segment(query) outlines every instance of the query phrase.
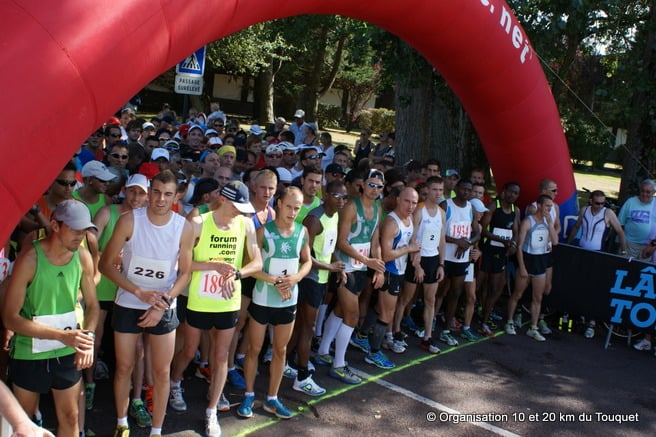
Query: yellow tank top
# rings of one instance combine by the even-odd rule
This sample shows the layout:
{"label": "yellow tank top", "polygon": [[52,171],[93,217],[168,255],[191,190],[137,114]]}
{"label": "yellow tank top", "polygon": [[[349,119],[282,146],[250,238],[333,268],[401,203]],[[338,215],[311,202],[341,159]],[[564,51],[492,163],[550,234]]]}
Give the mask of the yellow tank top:
{"label": "yellow tank top", "polygon": [[[246,220],[251,220],[241,215],[235,218],[229,230],[223,230],[216,227],[211,211],[201,215],[202,227],[198,243],[193,250],[193,260],[201,262],[210,261],[221,261],[231,264],[237,269],[241,269],[246,235]],[[226,299],[222,293],[223,277],[215,271],[193,271],[189,289],[189,293],[187,306],[190,310],[200,312],[224,312],[239,311],[241,303],[241,281],[235,280],[235,289],[230,299]]]}

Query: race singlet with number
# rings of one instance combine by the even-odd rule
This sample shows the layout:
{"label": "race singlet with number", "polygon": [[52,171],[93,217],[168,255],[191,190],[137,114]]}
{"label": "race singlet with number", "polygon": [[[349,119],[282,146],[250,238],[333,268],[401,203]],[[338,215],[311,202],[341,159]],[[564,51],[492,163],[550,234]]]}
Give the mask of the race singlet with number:
{"label": "race singlet with number", "polygon": [[[504,240],[508,240],[512,239],[513,232],[512,229],[508,229],[500,228],[495,227],[492,231],[492,234]],[[504,247],[504,244],[498,241],[494,240],[490,240],[490,245],[493,246],[500,247]]]}
{"label": "race singlet with number", "polygon": [[[63,314],[43,315],[39,316],[37,315],[33,316],[32,321],[40,325],[57,329],[66,330],[78,329],[79,327],[77,320],[76,311],[73,311]],[[32,340],[32,353],[38,353],[47,352],[60,349],[67,346],[58,340],[34,338]]]}
{"label": "race singlet with number", "polygon": [[128,269],[127,278],[136,285],[145,289],[152,290],[168,291],[166,288],[169,275],[170,260],[161,260],[149,258],[133,254]]}

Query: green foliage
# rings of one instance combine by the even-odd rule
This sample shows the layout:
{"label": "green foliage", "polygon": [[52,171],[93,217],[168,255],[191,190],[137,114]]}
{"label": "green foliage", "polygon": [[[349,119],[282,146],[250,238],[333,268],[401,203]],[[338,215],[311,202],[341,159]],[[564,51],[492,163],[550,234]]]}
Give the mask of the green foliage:
{"label": "green foliage", "polygon": [[360,112],[357,119],[358,125],[361,129],[367,128],[374,132],[391,132],[395,130],[395,111],[384,108],[374,108],[370,109],[367,109]]}
{"label": "green foliage", "polygon": [[341,108],[333,105],[329,105],[319,104],[318,109],[317,116],[317,120],[321,128],[336,128],[340,127],[340,122],[342,114]]}

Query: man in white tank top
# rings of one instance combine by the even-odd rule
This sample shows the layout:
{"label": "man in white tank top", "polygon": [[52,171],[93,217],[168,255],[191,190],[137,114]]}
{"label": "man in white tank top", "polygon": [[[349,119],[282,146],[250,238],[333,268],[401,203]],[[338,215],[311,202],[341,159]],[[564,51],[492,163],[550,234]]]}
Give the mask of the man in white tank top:
{"label": "man in white tank top", "polygon": [[413,212],[414,235],[413,240],[421,244],[420,251],[410,256],[408,260],[403,288],[398,300],[394,318],[394,332],[401,332],[401,322],[407,306],[414,297],[417,284],[422,284],[424,307],[423,313],[424,325],[422,340],[420,347],[432,354],[436,354],[440,352],[432,337],[432,327],[435,314],[435,302],[438,285],[444,278],[444,268],[445,238],[444,225],[446,220],[444,210],[438,206],[443,195],[444,185],[442,178],[438,176],[431,176],[426,182],[428,189],[428,196],[424,204]]}
{"label": "man in white tank top", "polygon": [[582,231],[579,241],[579,246],[586,249],[600,251],[604,249],[603,244],[607,229],[611,227],[616,231],[620,244],[620,255],[626,255],[627,251],[627,245],[624,232],[614,212],[605,206],[606,202],[605,194],[599,190],[595,190],[590,194],[589,205],[581,210],[577,221],[570,231],[567,241],[570,244],[574,241],[580,228]]}
{"label": "man in white tank top", "polygon": [[[112,321],[115,332],[116,370],[114,385],[115,406],[118,418],[114,436],[125,437],[130,434],[127,420],[130,386],[130,377],[135,361],[136,344],[140,333],[148,334],[153,358],[152,367],[154,379],[152,425],[151,436],[162,434],[162,428],[170,386],[170,367],[175,345],[175,329],[178,324],[175,308],[175,299],[189,282],[191,269],[193,238],[192,226],[184,217],[173,212],[171,208],[177,200],[177,177],[168,169],[154,176],[148,192],[148,206],[128,212],[119,219],[99,263],[100,271],[119,287],[117,293]],[[116,269],[113,262],[122,253],[122,272]]]}

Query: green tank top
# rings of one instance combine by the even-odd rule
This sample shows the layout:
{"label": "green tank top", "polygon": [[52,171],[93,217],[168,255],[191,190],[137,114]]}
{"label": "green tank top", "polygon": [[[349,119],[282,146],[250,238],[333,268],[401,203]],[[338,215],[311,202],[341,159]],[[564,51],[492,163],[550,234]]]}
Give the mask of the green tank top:
{"label": "green tank top", "polygon": [[[331,218],[327,215],[323,206],[319,206],[311,211],[307,214],[317,217],[322,226],[323,231],[315,236],[312,249],[313,255],[315,259],[323,263],[330,264],[333,252],[335,251],[338,229],[338,213],[334,213]],[[308,275],[307,278],[315,281],[320,284],[326,284],[328,281],[329,271],[322,269],[312,269]]]}
{"label": "green tank top", "polygon": [[[352,198],[357,212],[356,222],[352,225],[347,239],[350,245],[357,251],[367,257],[370,257],[371,240],[374,232],[379,223],[379,204],[377,199],[374,203],[374,213],[370,221],[365,215],[363,206],[359,198]],[[346,263],[345,272],[362,271],[367,270],[367,266],[352,258],[340,251],[337,251],[340,260]]]}
{"label": "green tank top", "polygon": [[301,208],[298,215],[295,220],[298,223],[302,223],[305,218],[310,211],[317,207],[321,205],[321,201],[320,198],[315,196],[311,204],[309,205],[302,204]]}
{"label": "green tank top", "polygon": [[[82,275],[82,268],[80,263],[79,252],[74,252],[70,261],[62,266],[57,266],[50,263],[42,249],[39,241],[33,241],[36,253],[36,267],[34,277],[26,289],[25,300],[20,312],[20,316],[39,324],[61,329],[78,329],[79,325],[76,316],[76,308],[78,291]],[[56,340],[46,340],[29,337],[18,333],[13,336],[10,356],[15,359],[30,360],[37,360],[61,357],[74,354],[75,350]]]}
{"label": "green tank top", "polygon": [[[193,250],[193,260],[201,262],[208,261],[223,261],[232,265],[239,270],[242,266],[246,237],[246,221],[250,219],[242,215],[236,216],[229,230],[223,230],[218,228],[215,223],[211,211],[201,215],[202,225],[199,241]],[[213,313],[239,311],[241,304],[241,280],[235,280],[235,289],[230,299],[225,299],[220,291],[224,278],[215,271],[194,271],[189,286],[189,291],[187,307],[192,311]]]}
{"label": "green tank top", "polygon": [[[304,226],[296,222],[294,230],[289,237],[281,236],[275,221],[264,224],[264,236],[262,246],[263,271],[275,276],[298,273],[300,252],[307,239]],[[257,279],[253,292],[253,302],[261,306],[276,308],[288,307],[296,304],[298,296],[298,284],[295,284],[291,291],[291,298],[283,302],[279,293],[274,285]]]}
{"label": "green tank top", "polygon": [[102,207],[106,205],[105,200],[105,194],[99,194],[98,201],[92,204],[88,204],[83,201],[78,191],[77,190],[72,193],[72,197],[86,204],[90,212],[92,220],[97,213]]}
{"label": "green tank top", "polygon": [[[116,224],[120,216],[120,213],[118,209],[118,205],[112,205],[109,206],[109,220],[102,233],[98,239],[98,243],[100,252],[104,251],[105,248],[110,239]],[[100,280],[96,288],[97,297],[99,301],[114,301],[118,286],[108,279],[105,275],[101,275]]]}

